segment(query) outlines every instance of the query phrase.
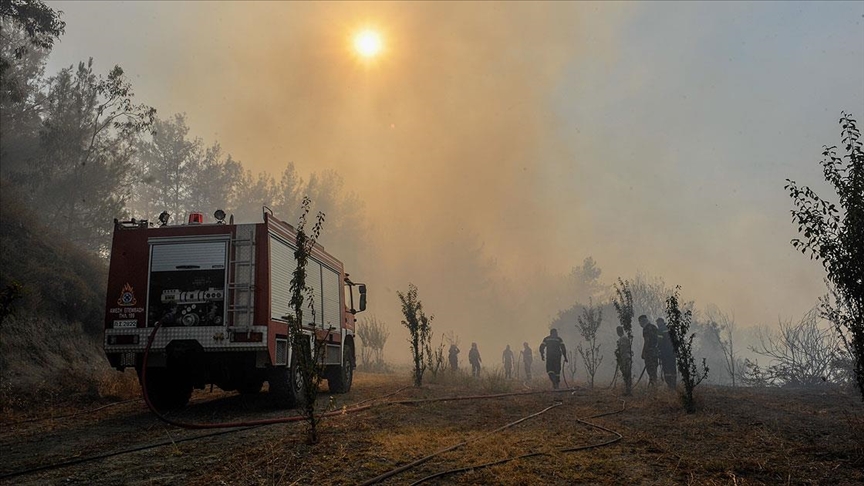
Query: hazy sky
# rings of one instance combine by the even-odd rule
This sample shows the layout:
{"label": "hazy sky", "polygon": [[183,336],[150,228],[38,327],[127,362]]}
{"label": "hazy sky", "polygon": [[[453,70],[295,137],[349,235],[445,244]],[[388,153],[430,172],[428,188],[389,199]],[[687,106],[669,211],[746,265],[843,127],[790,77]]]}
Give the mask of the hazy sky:
{"label": "hazy sky", "polygon": [[[770,323],[805,312],[824,291],[821,267],[791,249],[790,199],[783,189],[786,177],[822,188],[819,162],[823,144],[840,144],[837,120],[842,109],[864,118],[864,2],[626,3],[296,3],[162,2],[53,2],[65,12],[66,32],[50,57],[48,73],[92,55],[99,72],[119,63],[133,81],[138,100],[155,106],[162,117],[185,111],[192,134],[216,142],[251,170],[277,173],[291,160],[302,174],[325,168],[335,168],[364,202],[380,257],[381,287],[405,288],[409,279],[426,289],[453,285],[434,273],[434,263],[451,245],[474,239],[506,275],[517,276],[527,265],[563,274],[589,254],[597,260],[606,282],[642,270],[682,285],[685,298],[731,310],[745,324]],[[376,27],[384,37],[385,53],[373,63],[360,62],[351,50],[351,36],[362,26]],[[444,315],[445,302],[426,302]],[[391,290],[385,302],[398,313]],[[549,309],[539,320],[554,316],[559,309]]]}

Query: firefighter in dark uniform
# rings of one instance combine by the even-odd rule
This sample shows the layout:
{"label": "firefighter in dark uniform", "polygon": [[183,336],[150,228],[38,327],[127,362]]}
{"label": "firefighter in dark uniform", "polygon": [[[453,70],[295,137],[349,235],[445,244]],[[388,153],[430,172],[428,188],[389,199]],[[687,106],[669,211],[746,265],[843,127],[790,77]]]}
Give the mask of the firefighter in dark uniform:
{"label": "firefighter in dark uniform", "polygon": [[533,362],[533,353],[527,342],[523,342],[523,350],[521,353],[525,371],[526,377],[526,381],[530,381],[532,378],[531,373]]}
{"label": "firefighter in dark uniform", "polygon": [[457,345],[455,343],[450,345],[449,352],[449,362],[451,371],[455,373],[458,369],[458,355],[460,351]]}
{"label": "firefighter in dark uniform", "polygon": [[502,357],[505,373],[505,379],[512,379],[512,371],[514,358],[513,353],[508,343],[502,355]]}
{"label": "firefighter in dark uniform", "polygon": [[472,367],[472,377],[479,377],[480,373],[481,365],[481,357],[476,343],[472,343],[471,348],[469,352],[469,362]]}
{"label": "firefighter in dark uniform", "polygon": [[638,319],[643,331],[644,344],[641,356],[645,364],[645,371],[647,372],[649,380],[649,387],[656,385],[657,379],[657,370],[659,362],[658,335],[658,330],[656,326],[649,321],[646,315],[640,315]]}
{"label": "firefighter in dark uniform", "polygon": [[568,360],[565,346],[563,340],[558,335],[557,329],[550,329],[550,335],[543,340],[539,348],[541,359],[546,362],[546,370],[552,383],[554,389],[558,389],[560,381],[561,367],[561,360],[563,356],[565,364]]}

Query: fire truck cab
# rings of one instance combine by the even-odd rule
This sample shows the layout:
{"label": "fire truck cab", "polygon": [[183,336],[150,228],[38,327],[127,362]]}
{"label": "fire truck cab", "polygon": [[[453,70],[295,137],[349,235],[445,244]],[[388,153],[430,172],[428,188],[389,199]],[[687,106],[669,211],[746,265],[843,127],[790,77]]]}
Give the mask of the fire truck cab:
{"label": "fire truck cab", "polygon": [[[221,389],[245,394],[258,393],[267,381],[271,395],[283,406],[293,407],[303,398],[289,338],[290,282],[295,269],[296,229],[265,211],[263,222],[247,224],[224,223],[224,212],[217,210],[215,223],[204,223],[202,213],[190,214],[187,224],[168,225],[165,217],[160,226],[137,220],[115,222],[108,281],[104,349],[111,366],[119,370],[134,366],[141,378],[145,347],[156,323],[162,322],[148,353],[146,383],[148,397],[157,408],[166,409],[184,407],[194,389],[213,383]],[[366,285],[352,282],[340,261],[316,244],[306,268],[312,301],[304,311],[304,332],[316,339],[330,392],[343,394],[351,389],[355,364],[355,314],[366,308]],[[358,309],[354,309],[355,287],[359,294]]]}

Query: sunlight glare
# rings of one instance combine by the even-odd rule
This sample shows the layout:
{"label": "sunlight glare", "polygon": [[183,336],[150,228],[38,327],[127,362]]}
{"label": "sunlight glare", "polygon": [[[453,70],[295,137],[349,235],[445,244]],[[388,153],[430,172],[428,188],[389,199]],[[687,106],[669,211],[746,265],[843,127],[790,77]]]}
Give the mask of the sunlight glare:
{"label": "sunlight glare", "polygon": [[366,58],[372,58],[378,55],[381,51],[383,46],[381,37],[379,33],[375,31],[367,29],[357,34],[354,39],[354,47],[357,53]]}

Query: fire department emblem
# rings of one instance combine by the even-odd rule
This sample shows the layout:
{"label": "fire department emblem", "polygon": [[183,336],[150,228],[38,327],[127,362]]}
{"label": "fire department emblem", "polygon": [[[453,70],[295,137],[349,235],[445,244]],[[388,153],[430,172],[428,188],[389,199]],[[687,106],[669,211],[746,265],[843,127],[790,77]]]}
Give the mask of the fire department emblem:
{"label": "fire department emblem", "polygon": [[123,306],[131,306],[136,305],[137,301],[134,295],[134,291],[130,284],[126,283],[123,287],[121,291],[120,297],[118,300],[118,305]]}

